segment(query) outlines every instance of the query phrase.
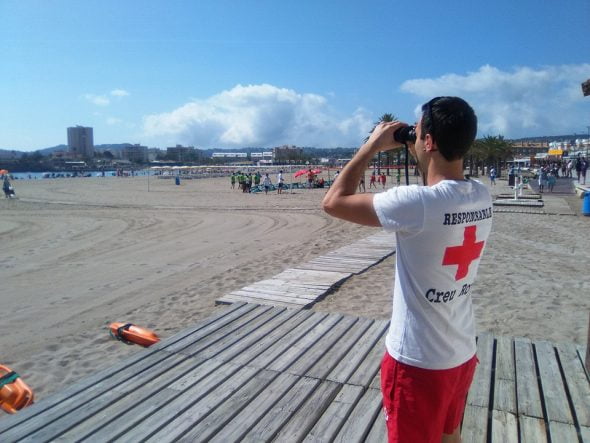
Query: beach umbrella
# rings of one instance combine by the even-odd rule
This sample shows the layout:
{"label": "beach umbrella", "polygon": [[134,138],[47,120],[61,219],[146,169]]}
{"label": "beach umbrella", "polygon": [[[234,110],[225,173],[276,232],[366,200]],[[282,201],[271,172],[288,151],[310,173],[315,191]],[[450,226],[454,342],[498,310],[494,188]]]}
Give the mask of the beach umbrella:
{"label": "beach umbrella", "polygon": [[0,175],[4,175],[8,174],[9,171],[5,169],[0,169]]}
{"label": "beach umbrella", "polygon": [[322,173],[322,170],[320,169],[313,169],[311,172],[314,174],[318,174]]}
{"label": "beach umbrella", "polygon": [[303,175],[307,174],[308,170],[306,169],[303,169],[299,170],[294,173],[294,177],[296,178],[302,175]]}

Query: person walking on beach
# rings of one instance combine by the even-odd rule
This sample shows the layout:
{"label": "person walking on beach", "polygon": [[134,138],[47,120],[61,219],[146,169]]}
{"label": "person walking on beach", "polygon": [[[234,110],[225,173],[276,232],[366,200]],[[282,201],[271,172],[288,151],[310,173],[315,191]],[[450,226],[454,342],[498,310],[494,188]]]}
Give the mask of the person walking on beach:
{"label": "person walking on beach", "polygon": [[539,175],[538,182],[540,193],[544,193],[544,189],[548,184],[548,179],[547,168],[548,167],[544,166],[540,169]]}
{"label": "person walking on beach", "polygon": [[283,172],[284,171],[280,170],[277,176],[277,184],[278,194],[282,194],[282,192],[284,184]]}
{"label": "person walking on beach", "polygon": [[490,184],[493,186],[497,185],[496,184],[496,171],[494,167],[492,166],[490,169],[489,173],[490,179]]}
{"label": "person walking on beach", "polygon": [[271,185],[271,180],[268,173],[266,173],[263,180],[263,184],[265,192],[267,195]]}
{"label": "person walking on beach", "polygon": [[386,186],[386,177],[385,173],[382,172],[380,178],[380,180],[382,184],[383,190]]}
{"label": "person walking on beach", "polygon": [[360,179],[358,186],[359,193],[360,192],[366,192],[365,185],[365,183],[364,172]]}
{"label": "person walking on beach", "polygon": [[235,189],[236,175],[235,173],[232,173],[231,178],[231,189]]}
{"label": "person walking on beach", "polygon": [[580,177],[578,180],[578,182],[581,178],[582,182],[581,184],[585,185],[587,169],[588,167],[588,162],[585,157],[583,157],[580,171]]}
{"label": "person walking on beach", "polygon": [[358,181],[366,166],[376,153],[400,147],[393,136],[397,130],[407,125],[398,121],[381,123],[344,169],[323,200],[323,208],[329,215],[359,224],[383,228],[387,231],[395,232],[397,245],[392,317],[386,339],[386,351],[381,364],[381,383],[385,418],[390,442],[456,442],[460,441],[459,429],[468,392],[477,362],[474,318],[470,292],[492,224],[492,200],[487,187],[477,180],[463,178],[463,160],[477,134],[477,118],[472,108],[459,97],[437,97],[422,106],[422,115],[416,126],[416,141],[408,146],[422,173],[424,186],[417,185],[394,187],[385,192],[373,194],[356,194]]}
{"label": "person walking on beach", "polygon": [[3,184],[3,191],[5,195],[5,198],[11,198],[11,197],[14,193],[13,189],[8,178],[8,175],[4,175]]}
{"label": "person walking on beach", "polygon": [[375,171],[373,171],[370,177],[370,184],[369,188],[377,188],[376,185],[376,175]]}

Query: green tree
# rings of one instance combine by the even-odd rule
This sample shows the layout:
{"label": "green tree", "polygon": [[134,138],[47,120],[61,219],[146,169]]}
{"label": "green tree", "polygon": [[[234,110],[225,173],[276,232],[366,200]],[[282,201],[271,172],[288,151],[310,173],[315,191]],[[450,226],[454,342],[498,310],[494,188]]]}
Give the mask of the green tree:
{"label": "green tree", "polygon": [[[369,134],[372,134],[378,124],[385,122],[392,122],[396,120],[395,114],[388,113],[384,113],[374,125],[372,129],[370,130]],[[392,163],[392,152],[387,150],[384,154],[385,158],[385,163],[387,166],[387,175],[389,175],[389,168]],[[381,158],[382,154],[380,151],[377,155],[377,164],[378,174],[380,174],[381,164]],[[367,142],[370,136],[370,135],[365,138],[364,142]]]}
{"label": "green tree", "polygon": [[485,166],[494,166],[498,172],[501,170],[502,163],[513,157],[513,153],[512,144],[504,139],[503,135],[492,136],[488,135],[483,138],[475,141],[471,149],[469,163],[470,175],[475,167],[476,176],[480,167],[483,175]]}

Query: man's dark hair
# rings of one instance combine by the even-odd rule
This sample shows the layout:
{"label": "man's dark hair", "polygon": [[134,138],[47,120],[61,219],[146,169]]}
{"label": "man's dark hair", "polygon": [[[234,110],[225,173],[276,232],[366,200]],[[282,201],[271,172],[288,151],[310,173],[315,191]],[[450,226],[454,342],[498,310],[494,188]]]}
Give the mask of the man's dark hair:
{"label": "man's dark hair", "polygon": [[464,100],[458,97],[443,96],[434,98],[422,106],[421,140],[425,138],[426,133],[430,133],[438,148],[441,154],[447,161],[451,161],[463,158],[470,148],[476,136],[477,130],[477,118],[471,106]]}

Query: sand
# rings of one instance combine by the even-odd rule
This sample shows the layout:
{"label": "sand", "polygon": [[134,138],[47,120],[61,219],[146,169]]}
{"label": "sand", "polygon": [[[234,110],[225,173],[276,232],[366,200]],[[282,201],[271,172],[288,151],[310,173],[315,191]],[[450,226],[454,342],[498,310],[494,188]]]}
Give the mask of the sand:
{"label": "sand", "polygon": [[[164,339],[216,311],[215,298],[256,281],[267,278],[297,264],[378,231],[372,228],[360,227],[328,217],[320,208],[325,189],[299,190],[281,195],[246,194],[230,189],[229,178],[186,180],[176,187],[172,180],[149,178],[144,177],[124,178],[111,177],[44,180],[19,180],[14,183],[19,200],[0,200],[0,285],[0,362],[19,372],[40,399],[139,350],[138,346],[127,346],[110,338],[106,327],[113,321],[132,322],[155,330]],[[587,272],[590,261],[589,217],[512,214],[495,214],[493,231],[480,267],[480,276],[472,291],[479,331],[585,344],[590,304]],[[316,305],[314,309],[385,319],[390,315],[394,259],[390,258],[348,281]],[[569,196],[570,205],[580,207],[580,200]]]}

